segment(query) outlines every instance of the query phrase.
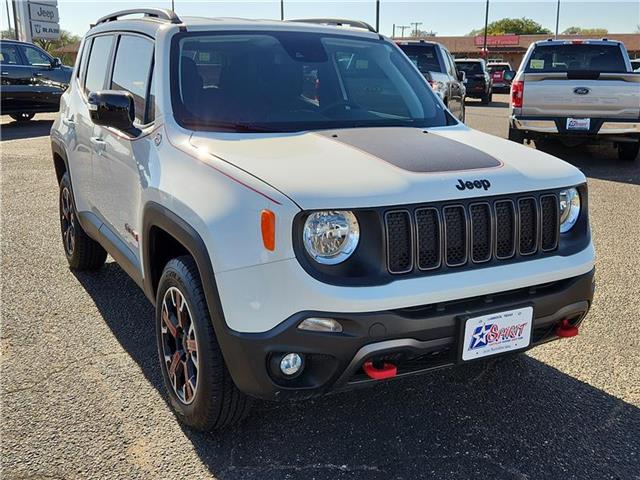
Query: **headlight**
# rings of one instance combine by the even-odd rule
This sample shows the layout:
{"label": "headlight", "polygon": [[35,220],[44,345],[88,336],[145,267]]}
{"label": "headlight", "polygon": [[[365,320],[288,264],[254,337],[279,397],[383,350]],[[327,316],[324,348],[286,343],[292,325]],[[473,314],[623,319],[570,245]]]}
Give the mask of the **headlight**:
{"label": "headlight", "polygon": [[571,188],[560,191],[559,197],[560,199],[560,232],[563,233],[568,232],[575,224],[579,216],[581,205],[579,193],[576,188]]}
{"label": "headlight", "polygon": [[355,250],[359,241],[359,226],[355,215],[349,211],[319,211],[311,214],[306,220],[303,231],[303,240],[306,250],[313,259],[319,263],[327,265],[334,265],[345,261]]}

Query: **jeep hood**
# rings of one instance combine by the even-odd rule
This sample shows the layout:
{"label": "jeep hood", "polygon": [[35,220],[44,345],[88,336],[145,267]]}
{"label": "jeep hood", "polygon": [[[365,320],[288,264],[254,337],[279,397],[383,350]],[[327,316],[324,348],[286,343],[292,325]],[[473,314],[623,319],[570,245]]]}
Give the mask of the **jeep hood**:
{"label": "jeep hood", "polygon": [[[352,208],[419,203],[498,195],[571,186],[585,181],[583,174],[573,166],[542,152],[493,136],[475,131],[465,126],[456,126],[428,129],[404,128],[399,127],[344,129],[315,132],[263,134],[205,132],[192,132],[190,143],[199,148],[205,148],[219,161],[225,161],[252,175],[289,197],[303,209]],[[463,183],[476,181],[481,187],[460,189],[460,179]]]}

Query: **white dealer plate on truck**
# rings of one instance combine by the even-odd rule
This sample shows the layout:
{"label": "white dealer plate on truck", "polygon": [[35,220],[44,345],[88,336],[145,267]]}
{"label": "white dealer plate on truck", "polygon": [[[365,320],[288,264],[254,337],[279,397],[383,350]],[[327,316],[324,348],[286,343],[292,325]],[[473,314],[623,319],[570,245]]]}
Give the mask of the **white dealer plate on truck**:
{"label": "white dealer plate on truck", "polygon": [[464,326],[462,360],[466,361],[524,348],[530,344],[533,310],[532,306],[480,316],[467,319]]}
{"label": "white dealer plate on truck", "polygon": [[566,123],[566,129],[569,130],[587,131],[590,130],[590,118],[567,118]]}

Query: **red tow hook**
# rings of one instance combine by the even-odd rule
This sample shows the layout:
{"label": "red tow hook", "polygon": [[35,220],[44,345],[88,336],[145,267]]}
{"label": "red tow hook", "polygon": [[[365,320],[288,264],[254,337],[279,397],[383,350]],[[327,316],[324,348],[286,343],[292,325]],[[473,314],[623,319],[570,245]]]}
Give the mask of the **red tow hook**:
{"label": "red tow hook", "polygon": [[366,361],[362,367],[365,373],[372,379],[377,380],[381,380],[391,378],[396,376],[397,372],[397,367],[393,364],[384,362],[380,369],[377,364],[375,367],[373,361]]}
{"label": "red tow hook", "polygon": [[570,324],[567,319],[563,319],[560,324],[556,328],[555,332],[558,337],[567,338],[574,337],[578,335],[579,331],[578,327]]}

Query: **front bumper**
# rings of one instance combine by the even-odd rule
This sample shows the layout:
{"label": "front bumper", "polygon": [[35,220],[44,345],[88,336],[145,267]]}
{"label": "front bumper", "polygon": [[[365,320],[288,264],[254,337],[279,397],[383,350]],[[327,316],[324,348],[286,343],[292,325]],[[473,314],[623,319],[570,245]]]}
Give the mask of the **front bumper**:
{"label": "front bumper", "polygon": [[567,117],[526,117],[518,115],[511,115],[510,120],[510,125],[513,129],[525,132],[529,136],[533,137],[551,135],[594,138],[595,137],[605,136],[612,139],[615,137],[630,138],[636,138],[640,139],[640,119],[632,120],[610,118],[591,118],[591,128],[587,131],[575,131],[566,129],[566,125]]}
{"label": "front bumper", "polygon": [[[396,379],[459,363],[458,346],[463,316],[472,316],[529,305],[534,309],[531,344],[528,348],[556,339],[555,327],[566,318],[574,325],[579,324],[590,309],[594,290],[594,270],[587,273],[566,279],[480,296],[413,307],[361,313],[344,313],[309,311],[296,313],[273,329],[263,333],[242,333],[230,331],[218,335],[229,370],[237,386],[247,394],[263,399],[276,400],[309,398],[334,390],[348,389],[374,382],[362,372],[362,364],[369,359],[390,360],[399,367]],[[335,318],[343,325],[343,333],[336,334],[301,331],[297,327],[302,320],[311,316]],[[286,379],[278,374],[277,366],[280,356],[290,352],[305,354],[305,368],[295,379]]]}

